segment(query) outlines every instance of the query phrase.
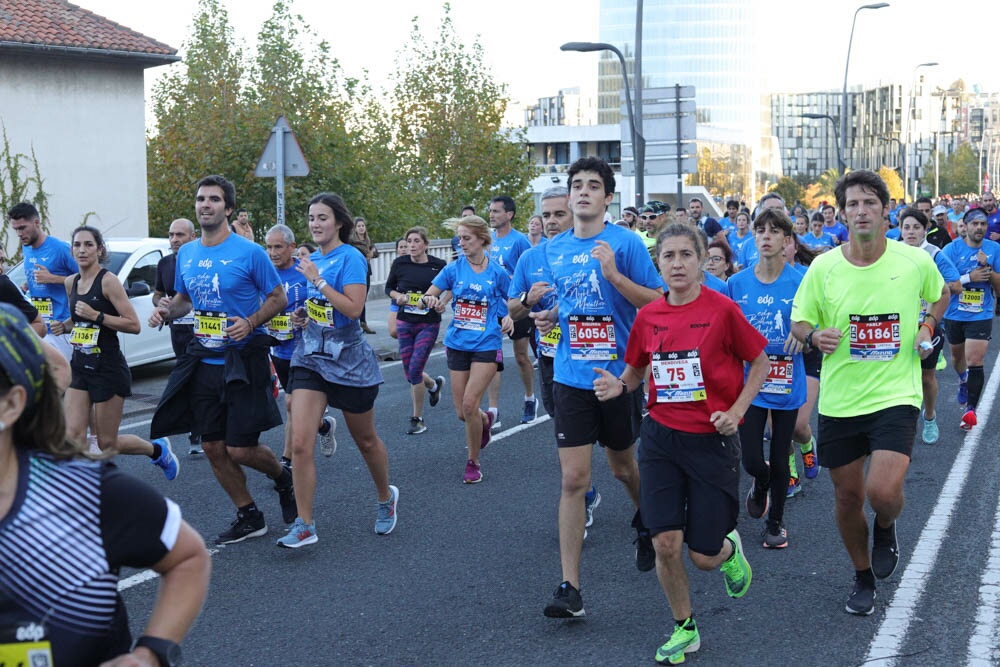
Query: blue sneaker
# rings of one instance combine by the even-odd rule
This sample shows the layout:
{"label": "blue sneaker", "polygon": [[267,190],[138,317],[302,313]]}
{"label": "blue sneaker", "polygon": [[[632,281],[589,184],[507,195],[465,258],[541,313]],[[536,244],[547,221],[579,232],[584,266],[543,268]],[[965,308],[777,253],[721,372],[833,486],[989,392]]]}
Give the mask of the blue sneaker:
{"label": "blue sneaker", "polygon": [[390,499],[384,502],[378,502],[377,507],[377,518],[375,524],[375,533],[381,535],[386,535],[392,532],[397,522],[397,504],[399,492],[397,487],[390,485]]}
{"label": "blue sneaker", "polygon": [[533,422],[536,418],[537,414],[538,398],[533,396],[530,400],[525,399],[521,423],[525,424]]}
{"label": "blue sneaker", "polygon": [[922,434],[922,440],[927,444],[931,445],[937,443],[939,436],[939,428],[936,422],[936,418],[928,420],[926,417],[925,413],[922,413],[924,424]]}
{"label": "blue sneaker", "polygon": [[315,523],[311,524],[306,524],[302,519],[297,517],[289,529],[287,534],[276,541],[277,546],[288,548],[298,548],[318,542],[318,538],[315,528]]}
{"label": "blue sneaker", "polygon": [[158,459],[151,460],[152,464],[162,469],[165,476],[168,481],[174,480],[179,475],[179,461],[173,452],[168,438],[158,438],[151,443],[161,447],[161,453]]}
{"label": "blue sneaker", "polygon": [[968,402],[968,388],[967,383],[968,375],[968,371],[966,371],[959,375],[959,382],[957,396],[957,402],[964,407]]}
{"label": "blue sneaker", "polygon": [[591,489],[586,495],[586,518],[585,527],[590,527],[593,523],[593,511],[601,503],[601,495],[593,485]]}
{"label": "blue sneaker", "polygon": [[799,478],[795,477],[790,477],[786,497],[791,498],[795,496],[801,489],[801,484]]}

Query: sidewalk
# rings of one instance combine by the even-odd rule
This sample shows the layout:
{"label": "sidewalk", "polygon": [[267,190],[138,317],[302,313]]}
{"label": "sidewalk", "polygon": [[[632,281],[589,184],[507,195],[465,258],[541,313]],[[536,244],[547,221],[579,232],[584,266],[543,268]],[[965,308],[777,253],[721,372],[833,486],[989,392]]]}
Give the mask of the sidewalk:
{"label": "sidewalk", "polygon": [[[366,315],[368,326],[376,332],[374,335],[367,335],[366,338],[378,357],[383,361],[398,360],[399,356],[398,341],[389,336],[387,324],[390,304],[388,297],[374,298],[370,296],[366,304]],[[438,338],[438,345],[442,344],[445,331],[452,320],[452,312],[449,305],[442,314],[442,321]]]}

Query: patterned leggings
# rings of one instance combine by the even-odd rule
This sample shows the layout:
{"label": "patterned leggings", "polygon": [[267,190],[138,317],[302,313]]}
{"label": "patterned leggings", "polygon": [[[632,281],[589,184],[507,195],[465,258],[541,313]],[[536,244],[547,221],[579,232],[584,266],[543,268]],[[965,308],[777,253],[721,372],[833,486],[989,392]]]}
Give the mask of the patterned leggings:
{"label": "patterned leggings", "polygon": [[440,324],[439,322],[422,323],[413,323],[397,320],[397,330],[400,354],[403,368],[410,385],[420,384],[423,380],[423,372],[431,350],[437,340]]}

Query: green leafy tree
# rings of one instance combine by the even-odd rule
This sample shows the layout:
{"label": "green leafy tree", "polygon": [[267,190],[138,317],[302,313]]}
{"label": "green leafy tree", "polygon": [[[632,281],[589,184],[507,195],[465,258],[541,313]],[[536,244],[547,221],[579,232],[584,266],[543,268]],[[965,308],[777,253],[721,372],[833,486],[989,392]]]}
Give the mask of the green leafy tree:
{"label": "green leafy tree", "polygon": [[[16,152],[12,147],[6,132],[6,126],[0,123],[0,181],[0,210],[5,217],[8,210],[16,204],[25,201],[32,202],[39,211],[43,229],[48,230],[49,213],[48,208],[48,194],[44,189],[44,182],[39,163],[33,148],[30,155]],[[6,252],[10,238],[10,227],[5,221],[0,227],[0,248]],[[12,259],[19,259],[21,246],[17,245],[16,253],[11,255]]]}
{"label": "green leafy tree", "polygon": [[185,60],[160,80],[153,91],[152,106],[156,121],[156,133],[147,140],[147,168],[149,188],[150,234],[163,236],[172,218],[193,216],[194,186],[198,179],[208,174],[220,173],[240,185],[244,180],[241,176],[254,167],[254,150],[259,151],[260,136],[251,131],[248,108],[244,102],[243,90],[246,68],[242,50],[237,46],[226,10],[219,0],[200,0],[190,39],[184,46]]}
{"label": "green leafy tree", "polygon": [[[501,195],[513,196],[521,212],[534,210],[528,184],[538,171],[530,159],[523,130],[506,130],[500,126],[509,100],[505,86],[497,82],[485,64],[482,50],[476,40],[458,36],[450,16],[450,7],[446,4],[437,35],[429,38],[421,32],[418,21],[414,18],[409,40],[397,59],[396,84],[392,92],[390,107],[398,169],[408,182],[412,206],[424,225],[459,215],[462,205],[474,203],[480,211],[491,197]],[[517,222],[524,228],[528,216],[519,214]]]}
{"label": "green leafy tree", "polygon": [[769,191],[777,193],[782,197],[785,202],[787,207],[791,208],[794,204],[803,200],[805,193],[805,189],[793,179],[789,177],[782,177]]}
{"label": "green leafy tree", "polygon": [[940,193],[959,193],[978,192],[980,188],[979,181],[979,154],[967,143],[963,143],[952,153],[945,155],[939,151],[934,154],[934,160],[929,163],[925,170],[922,184],[925,189],[933,188],[935,181],[935,171],[940,160],[941,169],[938,189]]}

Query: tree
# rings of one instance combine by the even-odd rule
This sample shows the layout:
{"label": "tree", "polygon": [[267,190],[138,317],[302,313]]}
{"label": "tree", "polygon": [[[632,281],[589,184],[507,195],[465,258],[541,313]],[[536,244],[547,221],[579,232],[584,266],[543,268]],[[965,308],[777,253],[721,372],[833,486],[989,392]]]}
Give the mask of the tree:
{"label": "tree", "polygon": [[[49,217],[48,206],[48,194],[44,189],[44,180],[41,174],[41,169],[33,148],[30,156],[14,151],[7,135],[5,126],[0,122],[0,136],[2,140],[0,147],[0,210],[5,217],[8,210],[18,203],[25,201],[33,203],[39,212],[43,229],[47,230]],[[0,228],[0,249],[6,250],[10,235],[10,225],[4,223]],[[20,244],[15,252],[10,258],[15,259],[20,255]]]}
{"label": "tree", "polygon": [[899,174],[896,170],[887,166],[883,166],[878,170],[878,174],[886,184],[888,188],[890,198],[894,198],[900,200],[904,198],[904,192],[902,180]]}
{"label": "tree", "polygon": [[783,177],[771,188],[770,192],[774,192],[780,195],[785,202],[786,207],[790,209],[793,205],[802,200],[805,193],[804,189],[793,179],[789,177]]}
{"label": "tree", "polygon": [[[509,99],[505,86],[496,82],[484,62],[483,50],[476,40],[458,36],[450,16],[450,6],[446,3],[437,35],[429,39],[421,32],[418,21],[414,17],[409,40],[397,57],[397,68],[390,106],[398,169],[408,181],[412,208],[419,213],[425,224],[457,216],[462,206],[471,203],[481,206],[493,196],[508,195],[513,197],[522,211],[534,210],[528,186],[538,171],[529,156],[523,131],[503,129],[501,124]],[[520,216],[522,227],[528,216]]]}
{"label": "tree", "polygon": [[935,171],[940,160],[941,168],[938,189],[940,193],[959,193],[978,192],[980,187],[979,182],[979,154],[967,143],[963,143],[952,154],[944,155],[939,151],[935,153],[933,161],[929,163],[925,169],[922,182],[925,188],[932,187],[935,181]]}

